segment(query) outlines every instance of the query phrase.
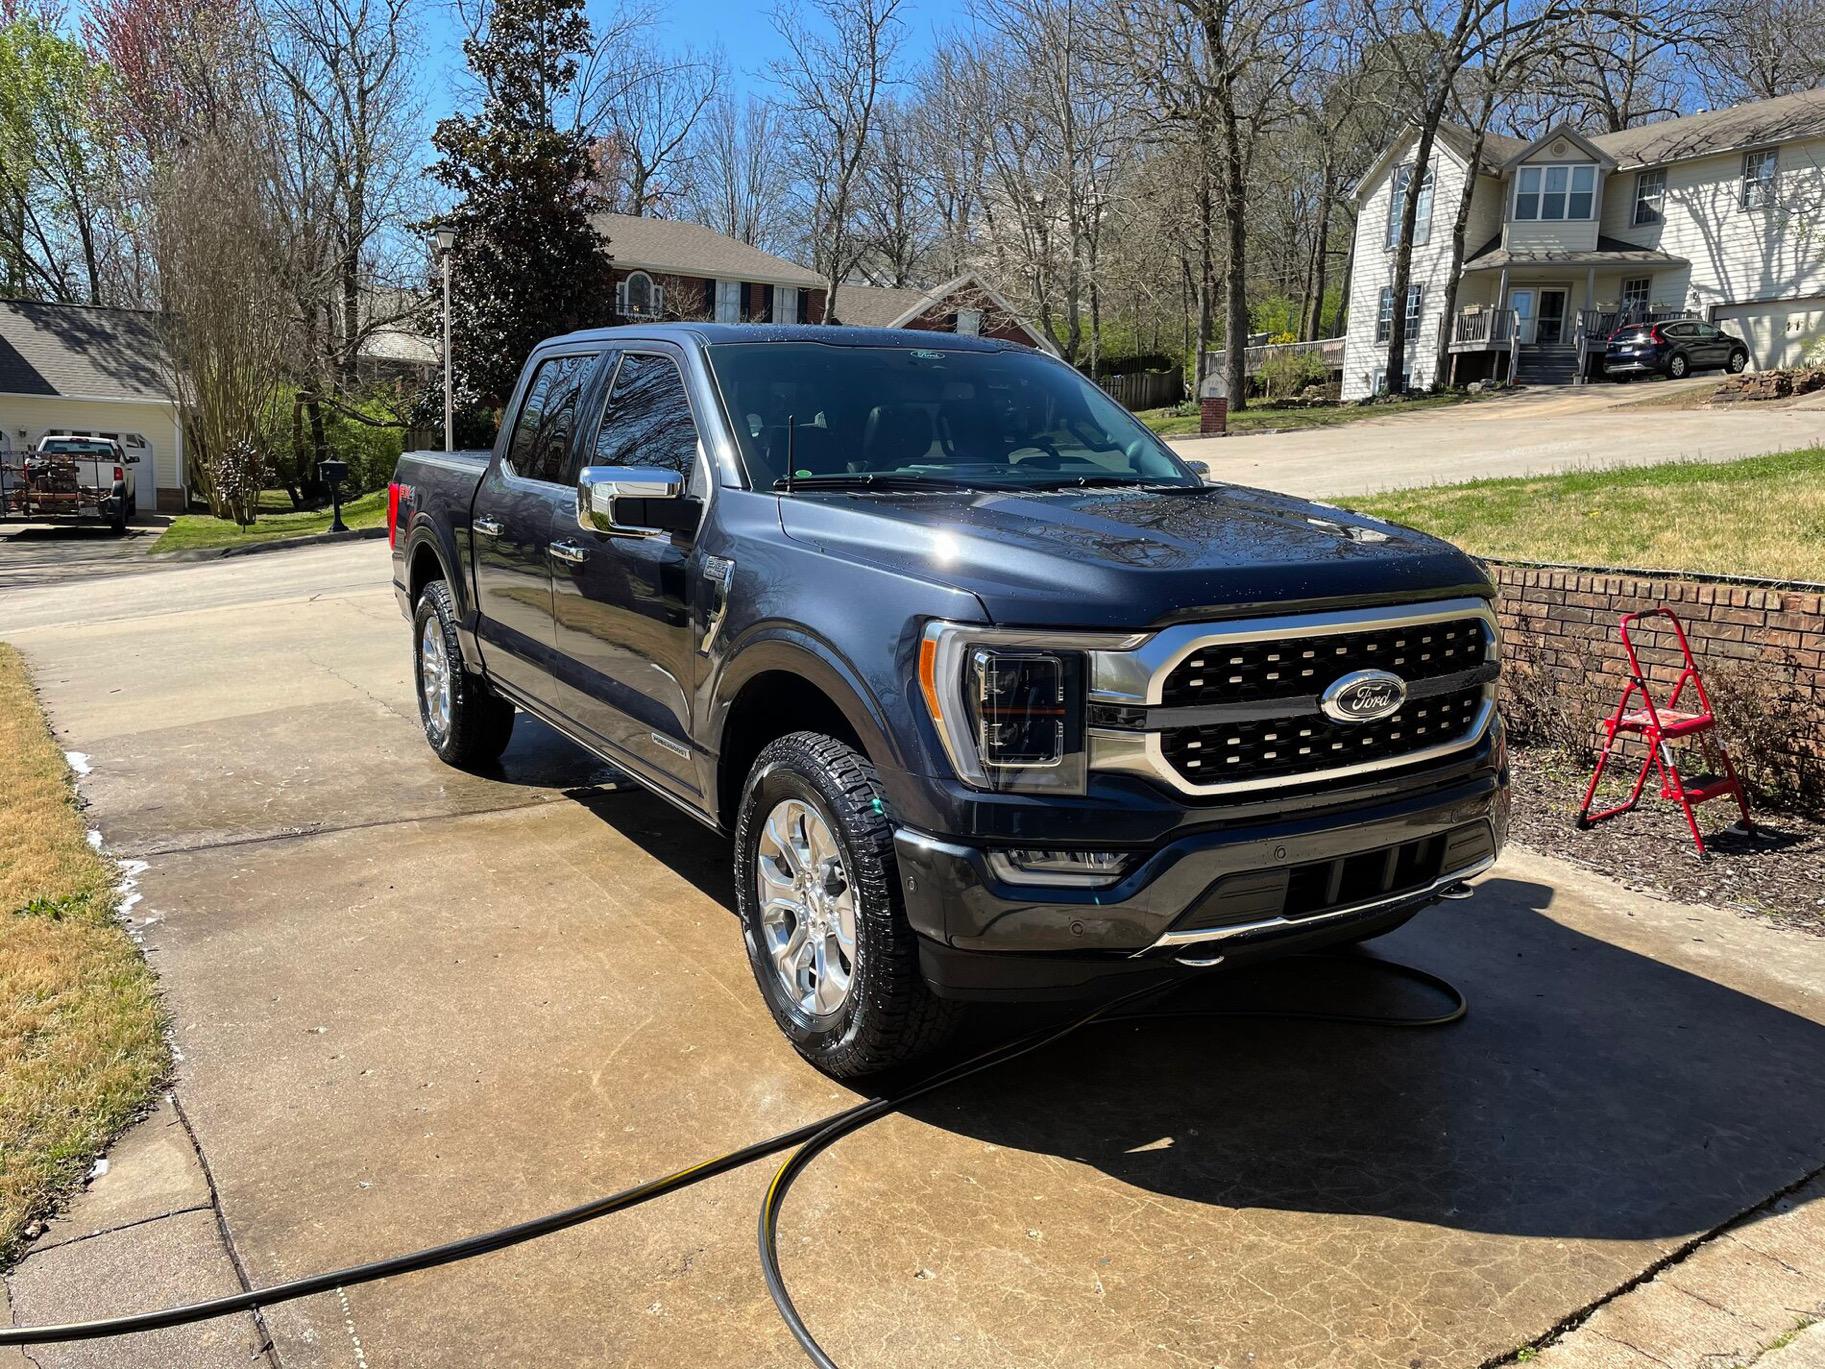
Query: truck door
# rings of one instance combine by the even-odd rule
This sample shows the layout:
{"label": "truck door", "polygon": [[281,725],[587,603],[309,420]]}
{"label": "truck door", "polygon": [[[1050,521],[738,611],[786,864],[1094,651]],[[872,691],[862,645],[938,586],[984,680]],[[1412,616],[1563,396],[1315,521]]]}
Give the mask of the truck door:
{"label": "truck door", "polygon": [[583,351],[539,355],[513,415],[511,429],[497,440],[496,454],[477,489],[471,520],[479,639],[484,662],[490,675],[537,701],[553,704],[551,673],[555,655],[550,544],[563,526],[575,527],[575,492],[565,483],[579,406],[601,352]]}
{"label": "truck door", "polygon": [[[566,529],[554,539],[554,603],[562,709],[575,723],[638,760],[647,771],[689,796],[699,788],[689,746],[693,649],[687,581],[695,537],[676,533],[613,534],[583,529],[576,518],[574,496]],[[691,404],[678,364],[661,351],[624,351],[593,439],[579,442],[579,466],[661,467],[684,474],[689,492],[701,499],[708,485]]]}

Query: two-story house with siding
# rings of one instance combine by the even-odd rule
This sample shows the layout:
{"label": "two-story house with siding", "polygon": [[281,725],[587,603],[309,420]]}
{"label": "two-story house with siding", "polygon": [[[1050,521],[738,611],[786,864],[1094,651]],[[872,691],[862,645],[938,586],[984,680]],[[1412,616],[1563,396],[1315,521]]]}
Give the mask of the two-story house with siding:
{"label": "two-story house with siding", "polygon": [[615,282],[614,323],[659,319],[735,322],[822,323],[826,290],[824,279],[815,272],[702,225],[683,221],[605,213],[593,216],[591,222],[607,239]]}
{"label": "two-story house with siding", "polygon": [[[1621,323],[1685,316],[1709,320],[1744,339],[1755,368],[1791,365],[1825,332],[1825,93],[1822,89],[1592,136],[1562,124],[1531,142],[1491,134],[1474,169],[1468,162],[1472,138],[1460,128],[1441,127],[1421,188],[1406,312],[1409,387],[1433,384],[1442,331],[1447,340],[1445,381],[1508,376],[1537,383],[1564,382],[1593,373],[1606,335]],[[1345,400],[1371,395],[1385,384],[1400,198],[1414,174],[1415,130],[1393,144],[1360,182],[1342,391]],[[1465,195],[1470,195],[1465,254],[1453,318],[1442,317],[1454,220]]]}

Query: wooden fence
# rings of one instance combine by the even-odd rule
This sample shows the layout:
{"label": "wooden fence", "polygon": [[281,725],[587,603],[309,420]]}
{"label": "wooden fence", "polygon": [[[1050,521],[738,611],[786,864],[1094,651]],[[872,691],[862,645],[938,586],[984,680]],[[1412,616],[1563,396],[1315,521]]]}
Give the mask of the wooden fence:
{"label": "wooden fence", "polygon": [[1185,398],[1184,382],[1181,370],[1175,367],[1167,371],[1135,373],[1105,376],[1096,381],[1100,388],[1132,412],[1177,404]]}

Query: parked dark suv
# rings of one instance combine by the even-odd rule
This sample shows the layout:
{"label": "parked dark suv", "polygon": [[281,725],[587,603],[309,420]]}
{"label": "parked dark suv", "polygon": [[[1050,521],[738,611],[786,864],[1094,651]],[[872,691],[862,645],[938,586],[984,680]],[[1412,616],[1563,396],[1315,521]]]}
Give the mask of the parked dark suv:
{"label": "parked dark suv", "polygon": [[1698,319],[1623,326],[1610,335],[1605,352],[1603,366],[1605,375],[1622,380],[1649,373],[1680,379],[1695,370],[1720,368],[1736,374],[1744,370],[1749,359],[1744,341]]}
{"label": "parked dark suv", "polygon": [[963,999],[1082,996],[1137,980],[1384,934],[1495,861],[1507,829],[1507,754],[1496,708],[1497,636],[1489,580],[1458,550],[1412,531],[1271,493],[1207,484],[1140,423],[1067,365],[1013,344],[927,333],[838,328],[677,324],[578,333],[541,344],[527,363],[492,453],[408,453],[390,491],[394,586],[412,624],[416,676],[426,739],[450,763],[486,767],[504,750],[518,709],[533,713],[733,840],[736,891],[747,956],[772,1015],[803,1055],[835,1075],[858,1075],[911,1059],[944,1039]]}

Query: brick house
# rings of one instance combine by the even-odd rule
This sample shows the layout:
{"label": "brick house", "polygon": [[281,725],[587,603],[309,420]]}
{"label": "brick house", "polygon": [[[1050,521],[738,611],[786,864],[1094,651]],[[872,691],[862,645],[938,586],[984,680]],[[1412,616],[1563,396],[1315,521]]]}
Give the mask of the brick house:
{"label": "brick house", "polygon": [[826,290],[822,278],[815,272],[701,225],[690,222],[604,213],[592,217],[592,222],[607,239],[615,283],[614,323],[629,323],[655,319],[742,322],[823,322]]}
{"label": "brick house", "polygon": [[970,271],[929,289],[864,286],[845,283],[838,290],[836,321],[848,325],[950,332],[1016,342],[1057,355],[1057,348],[976,273]]}

